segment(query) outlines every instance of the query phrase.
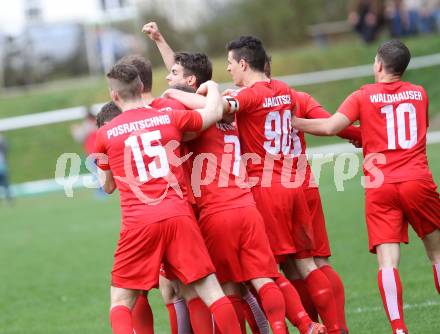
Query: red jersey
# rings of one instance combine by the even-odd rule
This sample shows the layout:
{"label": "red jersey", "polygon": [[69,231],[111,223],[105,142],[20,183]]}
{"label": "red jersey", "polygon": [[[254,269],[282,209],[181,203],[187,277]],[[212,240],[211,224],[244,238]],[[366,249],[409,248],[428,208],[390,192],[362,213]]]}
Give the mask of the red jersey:
{"label": "red jersey", "polygon": [[[186,106],[180,102],[174,99],[168,98],[156,98],[148,105],[162,112],[164,111],[179,110],[189,110]],[[190,179],[191,171],[190,161],[186,160],[182,166],[183,176],[179,176],[178,178],[183,177],[185,182],[181,184],[183,194],[188,200],[191,204],[195,204],[195,200],[191,190],[191,183]],[[186,144],[182,143],[180,151],[177,157],[181,157],[186,155],[189,153]]]}
{"label": "red jersey", "polygon": [[98,158],[98,166],[105,171],[111,168],[120,196],[123,229],[136,228],[143,224],[149,224],[179,215],[191,215],[186,199],[179,192],[178,184],[185,182],[180,177],[183,173],[180,166],[173,165],[173,158],[177,155],[183,132],[188,131],[200,131],[202,124],[202,119],[199,113],[195,111],[166,111],[162,112],[152,108],[140,108],[123,112],[106,125],[99,129],[96,141],[96,152],[108,155],[108,162]]}
{"label": "red jersey", "polygon": [[[289,86],[279,80],[270,80],[269,82],[263,81],[257,82],[250,86],[236,91],[227,99],[232,109],[237,110],[237,120],[241,144],[243,153],[258,156],[247,161],[247,170],[250,177],[259,177],[259,185],[270,186],[272,182],[280,183],[282,174],[288,172],[287,178],[289,181],[292,170],[283,170],[283,165],[286,157],[291,159],[301,152],[295,152],[295,147],[292,138],[291,114],[295,106],[294,97]],[[263,176],[265,182],[261,183]]]}
{"label": "red jersey", "polygon": [[[309,119],[324,118],[328,118],[332,115],[324,109],[312,96],[304,92],[297,92],[293,91],[292,94],[296,94],[297,104],[297,108],[295,113],[296,117]],[[292,135],[293,145],[298,147],[294,151],[300,151],[302,155],[306,155],[306,147],[305,134],[292,127]],[[338,136],[342,138],[361,142],[361,131],[359,127],[351,126],[341,131]],[[314,182],[310,178],[312,174],[310,165],[307,163],[305,174],[305,178],[304,185],[307,186],[311,185],[315,186]]]}
{"label": "red jersey", "polygon": [[187,110],[188,108],[180,102],[174,99],[169,98],[165,98],[159,97],[161,98],[156,98],[148,105],[153,108],[157,109],[160,111],[183,110]]}
{"label": "red jersey", "polygon": [[86,138],[83,144],[84,150],[87,155],[94,153],[95,148],[95,144],[97,132],[97,130],[93,130]]}
{"label": "red jersey", "polygon": [[255,205],[255,203],[250,189],[244,187],[244,183],[246,176],[245,168],[241,164],[241,154],[239,136],[235,122],[231,123],[218,122],[199,135],[199,137],[192,141],[187,143],[187,147],[193,154],[191,158],[192,162],[192,185],[195,198],[201,217],[225,210]]}
{"label": "red jersey", "polygon": [[[338,111],[348,117],[352,122],[359,120],[361,124],[363,151],[364,157],[378,153],[383,154],[386,160],[382,164],[377,166],[383,174],[385,183],[392,183],[420,179],[433,180],[429,168],[426,153],[426,135],[428,124],[428,98],[423,87],[406,82],[398,81],[389,83],[379,83],[365,85],[350,95],[341,105]],[[366,166],[367,158],[364,163],[364,172],[367,177],[371,175]]]}

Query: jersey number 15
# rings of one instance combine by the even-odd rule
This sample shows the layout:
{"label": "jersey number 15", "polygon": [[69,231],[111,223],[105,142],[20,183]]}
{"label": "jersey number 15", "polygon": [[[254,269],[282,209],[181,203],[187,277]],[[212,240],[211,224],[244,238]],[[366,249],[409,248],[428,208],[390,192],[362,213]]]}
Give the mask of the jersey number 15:
{"label": "jersey number 15", "polygon": [[[161,139],[161,134],[159,130],[152,131],[140,134],[140,138],[143,146],[144,152],[147,156],[154,159],[153,161],[148,164],[148,173],[154,178],[158,178],[166,176],[170,170],[166,152],[163,146],[159,145],[152,146],[152,142],[157,141]],[[125,146],[131,148],[133,156],[137,169],[140,182],[147,182],[149,179],[141,150],[139,144],[137,136],[130,136],[125,141]],[[159,167],[155,158],[156,159],[157,156],[159,159]]]}

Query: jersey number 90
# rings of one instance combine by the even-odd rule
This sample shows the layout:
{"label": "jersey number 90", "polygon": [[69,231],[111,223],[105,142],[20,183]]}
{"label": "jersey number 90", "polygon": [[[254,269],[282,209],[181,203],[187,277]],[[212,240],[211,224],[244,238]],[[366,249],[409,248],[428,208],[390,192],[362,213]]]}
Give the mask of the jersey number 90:
{"label": "jersey number 90", "polygon": [[301,143],[296,131],[291,125],[291,110],[284,110],[282,111],[273,111],[268,113],[266,117],[264,133],[267,140],[266,140],[263,145],[267,153],[274,155],[279,154],[297,156],[301,154]]}

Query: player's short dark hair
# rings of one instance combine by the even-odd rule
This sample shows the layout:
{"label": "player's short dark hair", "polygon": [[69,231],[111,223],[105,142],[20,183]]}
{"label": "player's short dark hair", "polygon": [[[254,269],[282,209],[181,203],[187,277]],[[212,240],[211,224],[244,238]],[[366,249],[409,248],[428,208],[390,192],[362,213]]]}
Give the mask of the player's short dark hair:
{"label": "player's short dark hair", "polygon": [[269,78],[271,78],[271,63],[272,61],[271,56],[267,55],[266,62],[265,61],[264,71],[265,75]]}
{"label": "player's short dark hair", "polygon": [[109,80],[110,88],[118,93],[121,99],[125,100],[129,100],[141,97],[142,89],[142,83],[137,72],[136,68],[132,65],[127,64],[117,63],[110,70],[106,75]]}
{"label": "player's short dark hair", "polygon": [[258,38],[251,36],[242,36],[228,43],[226,47],[228,51],[233,51],[233,58],[238,62],[242,59],[246,61],[249,65],[251,69],[261,72],[265,72],[265,65],[267,62],[268,57],[262,43]]}
{"label": "player's short dark hair", "polygon": [[377,55],[379,59],[383,64],[386,72],[390,74],[402,76],[405,71],[410,61],[411,57],[410,51],[404,43],[398,40],[391,40],[385,42],[379,47],[377,51]]}
{"label": "player's short dark hair", "polygon": [[152,66],[150,61],[139,55],[129,55],[122,58],[118,61],[118,64],[126,64],[131,65],[135,67],[137,71],[141,81],[144,87],[143,92],[147,93],[151,92],[153,79],[152,76]]}
{"label": "player's short dark hair", "polygon": [[212,64],[207,55],[202,53],[195,53],[179,52],[174,54],[174,59],[175,63],[180,65],[184,68],[184,73],[186,76],[193,75],[196,77],[196,86],[199,87],[203,83],[207,81],[212,79]]}
{"label": "player's short dark hair", "polygon": [[104,125],[109,122],[114,118],[122,113],[122,112],[113,101],[110,101],[102,106],[99,112],[96,117],[96,123],[98,128],[102,127]]}

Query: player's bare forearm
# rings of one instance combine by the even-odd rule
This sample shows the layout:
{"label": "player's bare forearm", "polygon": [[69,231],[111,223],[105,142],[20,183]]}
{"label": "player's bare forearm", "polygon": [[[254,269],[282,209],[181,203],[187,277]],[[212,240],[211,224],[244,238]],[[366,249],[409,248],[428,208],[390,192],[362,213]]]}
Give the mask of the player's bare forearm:
{"label": "player's bare forearm", "polygon": [[174,99],[180,102],[186,106],[191,109],[196,109],[203,108],[206,104],[206,97],[199,94],[190,93],[182,91],[183,90],[175,89],[171,88],[166,90],[163,95],[165,97]]}
{"label": "player's bare forearm", "polygon": [[292,121],[293,126],[298,130],[303,132],[321,136],[330,136],[335,135],[350,125],[350,121],[344,114],[337,113],[328,118],[314,119],[310,119],[298,118],[294,117]]}
{"label": "player's bare forearm", "polygon": [[197,109],[202,116],[203,122],[202,130],[204,130],[213,124],[221,119],[223,115],[223,109],[222,98],[218,86],[218,84],[213,81],[207,81],[198,88],[197,93],[205,96],[206,93],[206,102],[205,107],[201,109]]}
{"label": "player's bare forearm", "polygon": [[[361,140],[360,130],[359,127],[356,127],[352,125],[335,134],[341,138],[353,141],[360,142]],[[315,108],[306,114],[306,118],[309,119],[315,119],[328,118],[332,117],[332,114],[330,113],[322,107],[318,108]]]}
{"label": "player's bare forearm", "polygon": [[98,170],[99,180],[103,190],[105,193],[110,194],[114,192],[116,188],[116,184],[114,180],[112,172],[109,170],[101,170],[99,167]]}
{"label": "player's bare forearm", "polygon": [[156,42],[156,44],[162,57],[162,58],[167,69],[168,70],[170,71],[174,63],[174,52],[172,48],[169,45],[163,37],[162,38],[161,40]]}
{"label": "player's bare forearm", "polygon": [[361,143],[362,141],[361,136],[361,132],[360,127],[351,125],[337,134],[340,138],[346,139],[354,142]]}
{"label": "player's bare forearm", "polygon": [[149,22],[143,26],[142,31],[153,41],[154,41],[159,50],[165,65],[168,70],[170,70],[174,63],[174,52],[167,42],[162,34],[161,34],[157,25],[155,22]]}

